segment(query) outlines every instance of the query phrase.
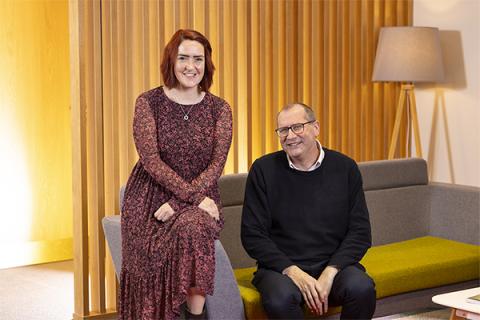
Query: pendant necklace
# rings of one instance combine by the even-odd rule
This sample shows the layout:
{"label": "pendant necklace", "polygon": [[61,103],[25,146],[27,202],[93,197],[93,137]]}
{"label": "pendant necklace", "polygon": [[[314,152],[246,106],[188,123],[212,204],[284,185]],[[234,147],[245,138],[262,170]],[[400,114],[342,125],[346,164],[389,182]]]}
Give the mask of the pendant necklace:
{"label": "pendant necklace", "polygon": [[179,103],[180,109],[181,107],[182,112],[184,115],[183,117],[184,121],[188,121],[189,119],[189,114],[192,109],[194,105],[192,105],[188,111],[188,112],[185,113],[185,111],[182,105],[180,104]]}

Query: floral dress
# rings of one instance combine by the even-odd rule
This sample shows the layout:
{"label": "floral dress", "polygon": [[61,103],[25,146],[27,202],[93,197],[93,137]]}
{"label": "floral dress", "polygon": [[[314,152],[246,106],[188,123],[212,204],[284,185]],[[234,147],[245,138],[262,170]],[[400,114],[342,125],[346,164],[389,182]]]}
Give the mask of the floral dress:
{"label": "floral dress", "polygon": [[[214,242],[223,226],[223,218],[217,181],[223,171],[232,137],[232,116],[230,106],[223,100],[209,93],[199,103],[192,105],[179,105],[168,98],[160,87],[141,94],[136,102],[133,125],[135,145],[140,158],[133,169],[126,186],[121,219],[122,245],[122,269],[120,279],[119,308],[119,319],[173,319],[179,317],[180,305],[186,301],[188,288],[196,287],[209,295],[214,294],[215,252]],[[220,210],[220,221],[216,221],[206,212],[197,207],[206,196],[214,200]],[[169,203],[176,213],[164,223],[156,219],[153,215],[165,201]]]}

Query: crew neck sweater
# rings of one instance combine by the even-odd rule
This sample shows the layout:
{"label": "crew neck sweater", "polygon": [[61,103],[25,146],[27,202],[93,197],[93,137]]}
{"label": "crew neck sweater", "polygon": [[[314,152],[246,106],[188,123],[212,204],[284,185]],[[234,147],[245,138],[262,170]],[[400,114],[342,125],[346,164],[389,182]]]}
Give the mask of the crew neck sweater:
{"label": "crew neck sweater", "polygon": [[261,157],[253,163],[247,178],[242,216],[241,235],[242,244],[249,255],[257,261],[258,267],[271,269],[280,272],[292,265],[296,265],[303,269],[313,266],[334,266],[339,269],[359,262],[371,245],[371,231],[368,211],[363,190],[361,174],[355,161],[338,152],[324,148],[325,156],[320,167],[312,171],[299,171],[289,167],[285,151],[275,152]]}

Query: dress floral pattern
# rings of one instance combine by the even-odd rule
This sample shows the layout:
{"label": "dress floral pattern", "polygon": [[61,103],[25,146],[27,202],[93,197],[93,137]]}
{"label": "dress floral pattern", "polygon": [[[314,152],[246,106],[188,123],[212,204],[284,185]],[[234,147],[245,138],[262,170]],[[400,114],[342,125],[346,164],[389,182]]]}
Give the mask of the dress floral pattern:
{"label": "dress floral pattern", "polygon": [[[223,218],[217,181],[223,171],[232,137],[232,116],[230,106],[223,100],[209,93],[198,104],[182,106],[170,100],[160,87],[141,94],[136,102],[133,125],[134,139],[140,159],[135,165],[127,183],[122,211],[122,269],[120,279],[119,308],[119,319],[137,320],[142,319],[174,319],[179,317],[180,305],[186,301],[187,291],[190,287],[195,287],[212,296],[214,287],[215,257],[214,242],[223,226]],[[197,206],[206,196],[214,200],[220,210],[220,221],[216,221]],[[169,203],[176,213],[164,223],[156,219],[153,214],[165,202]],[[190,111],[188,120],[184,120],[184,112]]]}

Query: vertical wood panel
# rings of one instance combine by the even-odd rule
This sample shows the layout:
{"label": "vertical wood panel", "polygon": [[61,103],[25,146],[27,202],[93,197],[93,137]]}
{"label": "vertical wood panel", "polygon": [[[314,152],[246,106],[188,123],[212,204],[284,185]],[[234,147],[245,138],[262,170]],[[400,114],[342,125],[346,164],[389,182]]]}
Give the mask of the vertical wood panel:
{"label": "vertical wood panel", "polygon": [[[105,247],[99,221],[103,215],[118,213],[118,188],[125,183],[138,156],[133,141],[132,124],[135,99],[141,92],[162,84],[160,65],[164,46],[178,28],[193,28],[205,34],[211,43],[216,71],[211,92],[227,100],[232,107],[234,124],[233,141],[224,173],[246,172],[253,161],[261,155],[280,149],[280,144],[274,132],[277,112],[288,102],[301,101],[312,106],[320,123],[320,140],[325,146],[339,150],[359,161],[386,158],[386,151],[392,129],[395,106],[399,91],[397,84],[372,84],[371,77],[379,28],[384,25],[411,25],[413,0],[335,1],[326,0],[230,1],[205,0],[153,1],[96,1],[81,2],[71,1],[70,12],[72,76],[72,139],[74,147],[75,273],[75,318],[105,313],[116,305],[115,278],[109,256],[104,266]],[[399,144],[406,145],[404,120]],[[88,252],[88,232],[92,236]],[[405,155],[405,148],[400,148],[399,155]],[[91,280],[91,293],[88,288],[89,276]]]}
{"label": "vertical wood panel", "polygon": [[[102,75],[103,81],[104,131],[104,147],[105,161],[104,165],[105,177],[105,215],[111,215],[118,213],[117,196],[119,185],[119,168],[118,164],[119,154],[117,146],[118,128],[117,121],[117,112],[116,108],[118,100],[114,94],[117,91],[115,87],[116,82],[112,74],[115,67],[116,57],[113,44],[114,24],[116,20],[115,2],[106,1],[102,5],[102,34],[107,36],[102,37],[103,69]],[[106,300],[106,309],[116,309],[116,279],[111,256],[108,250],[105,262]]]}
{"label": "vertical wood panel", "polygon": [[[247,36],[250,41],[246,44],[248,47],[248,54],[247,69],[248,86],[247,109],[247,120],[250,127],[248,131],[248,140],[247,142],[249,147],[247,151],[248,155],[248,163],[251,163],[263,153],[261,140],[262,136],[262,117],[261,108],[265,106],[261,104],[265,81],[261,81],[261,74],[263,74],[260,62],[260,43],[266,42],[260,31],[260,16],[262,13],[260,10],[260,4],[258,1],[248,2],[247,15],[248,13],[247,28]],[[259,73],[254,71],[259,69]]]}
{"label": "vertical wood panel", "polygon": [[[298,59],[298,43],[297,39],[301,37],[297,23],[297,6],[298,2],[293,0],[286,0],[282,7],[281,5],[284,24],[285,28],[278,38],[284,38],[280,41],[284,43],[284,48],[283,67],[285,70],[285,76],[279,80],[283,81],[286,92],[285,102],[281,103],[280,107],[287,103],[295,102],[298,98],[298,84],[299,72],[303,66],[297,63]],[[282,64],[278,66],[282,68]]]}
{"label": "vertical wood panel", "polygon": [[80,317],[89,313],[88,262],[88,232],[87,185],[87,181],[83,178],[87,170],[86,147],[86,123],[84,106],[85,94],[84,82],[82,81],[85,71],[83,64],[83,53],[80,45],[84,37],[85,19],[85,11],[83,3],[73,0],[69,6],[70,44],[70,60],[72,112],[72,163],[73,177],[74,247],[74,316]]}
{"label": "vertical wood panel", "polygon": [[[220,17],[221,21],[220,34],[220,66],[219,70],[223,70],[220,72],[220,96],[230,103],[233,113],[233,119],[235,126],[237,123],[238,111],[237,107],[234,103],[234,83],[233,66],[236,62],[234,59],[235,53],[233,43],[234,38],[233,29],[232,9],[235,3],[228,1],[220,2]],[[225,167],[225,173],[232,173],[237,172],[236,169],[238,166],[237,156],[238,138],[235,134],[232,140],[232,144],[230,149]]]}
{"label": "vertical wood panel", "polygon": [[337,148],[336,117],[336,113],[337,103],[336,99],[337,91],[337,52],[336,48],[337,44],[337,17],[336,12],[337,6],[337,2],[333,1],[328,1],[328,31],[327,35],[328,39],[327,46],[327,62],[328,76],[327,80],[328,90],[328,108],[327,114],[328,120],[327,124],[328,128],[328,138],[327,146],[330,148]]}
{"label": "vertical wood panel", "polygon": [[188,28],[188,1],[186,0],[177,0],[173,2],[175,2],[176,10],[176,19],[177,17],[176,25],[176,29],[181,29]]}
{"label": "vertical wood panel", "polygon": [[286,104],[286,98],[287,91],[286,84],[287,80],[286,79],[287,73],[285,69],[286,61],[286,52],[287,50],[285,42],[286,25],[285,16],[285,1],[279,1],[281,0],[273,2],[273,22],[272,20],[273,28],[272,34],[273,40],[272,52],[271,56],[273,63],[272,67],[273,73],[273,104],[266,114],[266,123],[267,135],[266,139],[269,139],[270,144],[267,144],[267,150],[278,150],[280,145],[278,139],[273,134],[269,134],[275,129],[276,125],[275,117],[282,106]]}
{"label": "vertical wood panel", "polygon": [[[384,111],[383,101],[384,89],[384,83],[373,83],[373,109],[372,111],[374,116],[373,121],[372,135],[374,140],[372,141],[373,145],[373,153],[372,160],[381,159],[381,155],[383,147],[385,141],[383,133]],[[373,39],[374,44],[372,48],[372,52],[375,52],[375,44],[377,44],[380,26],[384,25],[384,1],[378,0],[373,1],[374,11]]]}
{"label": "vertical wood panel", "polygon": [[160,4],[156,1],[149,1],[146,6],[147,13],[148,17],[148,23],[147,27],[148,37],[147,42],[149,46],[149,50],[146,50],[146,55],[148,60],[149,70],[149,77],[147,83],[147,88],[153,87],[159,84],[161,80],[159,62],[160,64],[160,56],[162,52],[160,46],[159,36],[160,34],[159,30],[161,22],[159,18],[159,10]]}
{"label": "vertical wood panel", "polygon": [[[348,2],[342,1],[340,3],[341,13],[341,18],[340,22],[341,26],[341,65],[340,63],[341,71],[341,92],[340,90],[341,109],[340,126],[337,125],[337,130],[340,131],[340,151],[347,153],[352,150],[351,144],[352,140],[348,139],[349,133],[352,128],[350,127],[348,122],[349,118],[349,99],[351,91],[350,88],[350,79],[349,77],[351,68],[350,63],[350,47],[349,10]],[[348,145],[349,141],[350,145]]]}
{"label": "vertical wood panel", "polygon": [[260,59],[262,66],[260,70],[260,79],[262,91],[261,94],[262,100],[261,110],[262,120],[261,124],[262,128],[262,134],[259,138],[262,142],[262,154],[266,154],[267,150],[272,150],[273,146],[273,142],[276,138],[273,130],[276,125],[272,110],[275,106],[274,101],[273,89],[274,85],[273,81],[274,67],[274,60],[272,56],[273,44],[273,28],[271,27],[273,24],[273,6],[271,2],[262,1],[260,5],[261,15],[261,30],[265,30],[261,32],[260,43]]}
{"label": "vertical wood panel", "polygon": [[[384,111],[384,124],[382,132],[384,141],[380,155],[380,159],[386,151],[387,153],[388,148],[387,144],[390,140],[389,132],[392,132],[395,114],[393,109],[386,107],[395,104],[394,86],[390,83],[384,83],[384,95],[383,106],[385,106]],[[392,26],[396,25],[396,20],[395,9],[397,5],[397,0],[387,0],[385,4],[384,12],[385,16],[384,25],[387,26]]]}
{"label": "vertical wood panel", "polygon": [[312,105],[312,90],[311,86],[312,74],[312,7],[312,1],[308,0],[309,1],[303,1],[299,3],[298,21],[299,35],[298,49],[299,53],[299,87],[298,92],[299,100],[302,101],[308,105]]}
{"label": "vertical wood panel", "polygon": [[127,90],[127,81],[126,58],[127,60],[126,52],[120,49],[126,45],[126,31],[125,33],[126,25],[126,2],[117,2],[117,15],[115,23],[116,25],[113,44],[113,54],[117,59],[115,64],[117,77],[116,86],[116,90],[112,95],[118,97],[118,101],[117,105],[119,134],[118,140],[124,143],[119,143],[120,180],[123,181],[127,178],[130,170],[129,165],[128,150],[132,147],[128,144],[129,138],[128,121],[129,117],[128,114],[131,109],[129,107],[126,102]]}
{"label": "vertical wood panel", "polygon": [[373,69],[373,61],[371,57],[374,55],[374,1],[366,1],[365,3],[366,37],[364,62],[365,64],[365,74],[364,72],[366,87],[365,86],[366,96],[365,103],[366,107],[365,114],[366,114],[365,127],[366,132],[365,139],[365,160],[373,160],[373,155],[374,140],[373,131],[373,119],[375,115],[373,103],[374,103],[373,98],[374,91],[373,84],[370,80]]}
{"label": "vertical wood panel", "polygon": [[190,5],[190,6],[192,14],[190,25],[191,23],[192,28],[202,33],[202,34],[206,34],[205,19],[205,1],[203,0],[197,0],[195,1],[191,0]]}
{"label": "vertical wood panel", "polygon": [[352,8],[351,15],[351,25],[353,37],[351,39],[353,48],[352,71],[352,93],[349,106],[354,109],[352,113],[355,115],[351,118],[353,123],[351,123],[352,131],[351,129],[350,139],[354,141],[353,148],[353,156],[356,160],[361,158],[361,146],[362,136],[361,132],[362,112],[362,78],[361,73],[362,59],[361,52],[362,42],[354,39],[362,39],[361,34],[362,33],[361,6],[360,2],[355,0],[351,0],[350,4]]}
{"label": "vertical wood panel", "polygon": [[235,54],[233,61],[234,69],[234,83],[236,114],[236,138],[236,161],[235,172],[248,172],[248,133],[250,129],[250,124],[248,121],[248,108],[247,106],[249,93],[248,88],[247,70],[250,66],[248,64],[248,55],[247,44],[248,40],[247,33],[247,3],[244,1],[236,1],[234,8],[234,32],[235,46],[234,50]]}
{"label": "vertical wood panel", "polygon": [[312,6],[312,34],[311,38],[312,46],[312,68],[313,70],[311,78],[312,84],[312,108],[315,110],[316,116],[320,123],[320,134],[319,138],[322,143],[325,143],[326,131],[327,128],[324,121],[324,114],[325,106],[324,99],[325,85],[324,78],[325,62],[324,45],[325,41],[324,28],[324,3],[317,1],[313,1]]}
{"label": "vertical wood panel", "polygon": [[220,89],[220,78],[219,65],[220,61],[219,58],[220,54],[219,50],[220,44],[220,36],[219,31],[220,27],[219,10],[219,1],[209,1],[207,4],[207,11],[206,15],[207,19],[207,35],[211,44],[213,52],[213,61],[216,68],[212,85],[211,90],[212,93],[219,95]]}
{"label": "vertical wood panel", "polygon": [[87,23],[90,26],[86,36],[94,41],[87,42],[85,49],[86,65],[91,66],[85,77],[86,83],[86,88],[87,134],[87,161],[88,213],[90,264],[89,263],[91,298],[91,310],[102,313],[105,312],[105,302],[104,251],[104,238],[101,230],[100,215],[104,215],[104,180],[103,165],[104,161],[103,152],[103,118],[101,66],[101,52],[100,1],[92,1],[86,3]]}

